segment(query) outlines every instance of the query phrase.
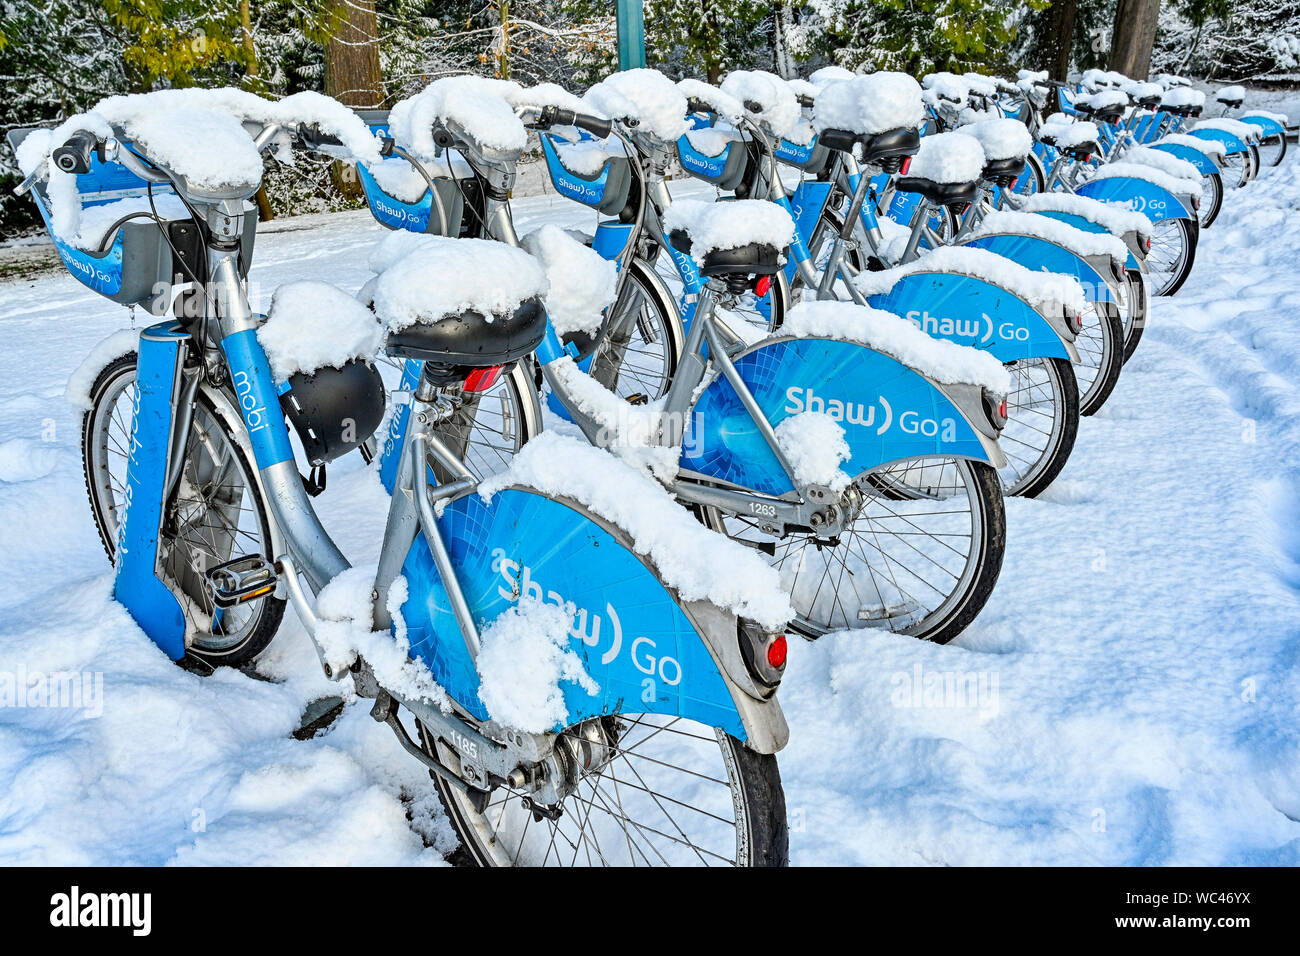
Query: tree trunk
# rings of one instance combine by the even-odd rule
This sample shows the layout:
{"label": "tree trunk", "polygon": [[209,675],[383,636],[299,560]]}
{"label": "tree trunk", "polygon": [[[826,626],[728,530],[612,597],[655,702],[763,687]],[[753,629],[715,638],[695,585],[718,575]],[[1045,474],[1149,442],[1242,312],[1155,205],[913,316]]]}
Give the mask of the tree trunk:
{"label": "tree trunk", "polygon": [[357,108],[379,108],[383,99],[383,94],[374,0],[330,0],[331,32],[325,51],[325,92],[349,107]]}
{"label": "tree trunk", "polygon": [[775,5],[774,14],[774,71],[783,78],[788,79],[794,76],[794,67],[793,60],[789,52],[786,35],[793,20],[793,12],[789,3],[781,0]]}
{"label": "tree trunk", "polygon": [[1118,0],[1113,29],[1109,68],[1137,80],[1146,80],[1149,74],[1152,50],[1157,29],[1160,6],[1160,0]]}
{"label": "tree trunk", "polygon": [[1053,0],[1045,29],[1046,35],[1045,49],[1049,57],[1047,65],[1051,78],[1058,81],[1066,81],[1071,63],[1072,43],[1077,11],[1077,0]]}
{"label": "tree trunk", "polygon": [[[378,44],[375,0],[330,0],[331,32],[325,48],[325,92],[345,105],[355,108],[379,108],[384,98]],[[352,167],[334,161],[331,165],[331,180],[339,191],[352,199],[359,199],[363,191]]]}

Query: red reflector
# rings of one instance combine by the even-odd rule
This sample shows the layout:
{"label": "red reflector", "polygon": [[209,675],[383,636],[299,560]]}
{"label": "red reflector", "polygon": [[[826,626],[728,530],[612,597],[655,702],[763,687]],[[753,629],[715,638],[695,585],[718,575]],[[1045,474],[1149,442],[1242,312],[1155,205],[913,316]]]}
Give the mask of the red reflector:
{"label": "red reflector", "polygon": [[770,289],[772,280],[770,276],[762,276],[756,281],[754,289],[757,296],[762,297],[767,295]]}
{"label": "red reflector", "polygon": [[1008,414],[1008,403],[1006,398],[1003,398],[1000,403],[998,411],[999,417],[1005,420]]}
{"label": "red reflector", "polygon": [[487,368],[477,369],[470,373],[465,380],[462,391],[466,393],[476,393],[488,390],[495,384],[504,366],[495,366]]}
{"label": "red reflector", "polygon": [[787,654],[787,643],[785,635],[779,635],[768,645],[767,652],[767,659],[769,664],[772,668],[779,669],[785,666]]}
{"label": "red reflector", "polygon": [[911,155],[903,158],[900,169],[902,175],[907,175],[912,159]]}

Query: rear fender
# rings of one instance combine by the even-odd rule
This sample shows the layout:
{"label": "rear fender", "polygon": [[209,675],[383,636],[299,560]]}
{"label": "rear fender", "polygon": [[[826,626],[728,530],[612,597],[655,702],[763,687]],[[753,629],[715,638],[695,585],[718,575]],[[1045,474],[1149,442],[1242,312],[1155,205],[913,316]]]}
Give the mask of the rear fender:
{"label": "rear fender", "polygon": [[1042,312],[1011,292],[981,278],[953,272],[916,272],[903,277],[886,293],[869,297],[868,304],[901,315],[930,335],[988,351],[1004,363],[1036,358],[1063,358],[1076,363],[1079,359],[1073,332],[1067,324],[1065,315]]}
{"label": "rear fender", "polygon": [[1188,146],[1174,143],[1158,143],[1148,148],[1169,154],[1195,166],[1202,175],[1216,174],[1220,172],[1220,168],[1213,158],[1198,150]]}
{"label": "rear fender", "polygon": [[1091,180],[1076,188],[1076,194],[1103,201],[1120,204],[1145,215],[1154,222],[1174,218],[1193,219],[1197,218],[1183,201],[1158,185],[1142,179],[1118,176]]}
{"label": "rear fender", "polygon": [[1115,286],[1118,280],[1113,274],[1109,258],[1103,263],[1100,257],[1084,257],[1059,244],[1036,237],[1002,233],[981,235],[960,244],[994,252],[1035,271],[1058,273],[1075,277],[1083,288],[1089,301],[1102,302],[1116,301],[1117,296]]}
{"label": "rear fender", "polygon": [[[968,458],[999,465],[1003,459],[990,423],[981,420],[980,391],[976,386],[940,386],[889,356],[853,342],[812,337],[773,337],[750,347],[734,359],[735,367],[772,426],[806,410],[828,413],[844,429],[851,456],[840,467],[853,477],[900,459],[937,455]],[[728,380],[718,373],[702,389],[689,415],[680,463],[683,470],[717,482],[775,496],[787,495],[796,489]]]}
{"label": "rear fender", "polygon": [[1248,145],[1236,136],[1224,130],[1209,128],[1201,128],[1187,131],[1187,135],[1210,141],[1216,141],[1224,144],[1227,152],[1231,154],[1248,152]]}
{"label": "rear fender", "polygon": [[[450,502],[437,520],[474,619],[483,628],[523,598],[559,605],[571,602],[576,609],[569,644],[600,689],[594,697],[572,682],[561,684],[567,714],[563,727],[600,715],[616,713],[660,713],[684,717],[726,730],[763,754],[778,751],[788,739],[788,728],[774,693],[757,685],[742,662],[736,616],[704,602],[680,602],[647,559],[636,554],[627,535],[572,500],[551,497],[519,485],[499,492],[487,503],[472,492]],[[480,721],[491,719],[478,694],[480,684],[424,536],[418,535],[401,571],[410,590],[395,626],[405,626],[412,658],[421,660],[454,700]]]}
{"label": "rear fender", "polygon": [[[1086,232],[1113,234],[1103,226],[1085,217],[1063,212],[1040,210],[1033,210],[1034,214],[1041,215],[1060,221]],[[1126,263],[1126,269],[1140,269],[1140,259],[1145,259],[1145,250],[1141,248],[1137,232],[1129,232],[1118,237],[1124,241],[1128,251]]]}

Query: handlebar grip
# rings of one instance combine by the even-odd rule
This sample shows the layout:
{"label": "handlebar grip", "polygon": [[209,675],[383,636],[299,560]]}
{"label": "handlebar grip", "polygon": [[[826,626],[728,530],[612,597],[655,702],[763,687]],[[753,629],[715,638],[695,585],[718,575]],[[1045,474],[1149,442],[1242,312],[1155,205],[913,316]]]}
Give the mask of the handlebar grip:
{"label": "handlebar grip", "polygon": [[613,121],[569,109],[557,107],[545,107],[542,113],[541,121],[548,126],[574,126],[602,139],[608,137],[613,129]]}
{"label": "handlebar grip", "polygon": [[60,146],[53,150],[52,157],[57,168],[66,173],[75,174],[83,174],[90,171],[91,153],[99,147],[98,138],[91,132],[82,130],[73,134]]}
{"label": "handlebar grip", "polygon": [[688,98],[687,103],[687,110],[688,114],[711,114],[715,112],[714,107],[701,100],[692,98]]}
{"label": "handlebar grip", "polygon": [[299,135],[305,146],[310,149],[316,149],[322,146],[342,147],[343,143],[337,136],[324,132],[317,123],[300,126]]}

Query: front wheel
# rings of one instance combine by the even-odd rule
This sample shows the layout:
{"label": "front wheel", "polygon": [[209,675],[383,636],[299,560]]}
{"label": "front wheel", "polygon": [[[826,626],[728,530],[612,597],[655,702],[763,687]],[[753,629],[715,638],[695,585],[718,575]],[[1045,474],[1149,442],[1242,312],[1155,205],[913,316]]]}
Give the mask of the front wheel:
{"label": "front wheel", "polygon": [[1079,421],[1078,385],[1070,361],[1059,358],[1034,358],[1009,363],[1012,383],[1007,402],[1008,420],[999,438],[999,443],[1009,462],[998,472],[1008,495],[1035,497],[1049,486],[1064,466],[1074,445]]}
{"label": "front wheel", "polygon": [[[226,426],[213,397],[200,388],[193,414],[183,466],[165,508],[158,540],[162,580],[178,598],[187,620],[190,655],[215,666],[248,664],[264,650],[278,629],[286,601],[268,595],[225,610],[216,608],[206,586],[205,570],[236,557],[257,554],[272,561],[269,511],[256,480],[253,464]],[[124,500],[136,383],[136,357],[134,353],[118,357],[99,374],[90,392],[92,406],[83,416],[82,446],[85,481],[95,523],[110,561],[116,557],[119,523],[125,513]]]}
{"label": "front wheel", "polygon": [[987,602],[1000,572],[1005,548],[1005,508],[996,471],[986,463],[954,458],[908,459],[862,475],[855,484],[856,512],[836,535],[796,531],[778,535],[753,517],[701,508],[701,519],[709,526],[771,557],[799,617],[791,627],[810,638],[841,630],[879,629],[946,644],[969,624]]}
{"label": "front wheel", "polygon": [[[655,714],[617,714],[583,722],[558,734],[557,749],[572,744],[581,749],[587,766],[555,817],[537,814],[524,804],[524,794],[504,785],[492,791],[482,806],[435,775],[434,784],[470,862],[482,866],[779,866],[788,863],[788,831],[784,796],[775,755],[756,753],[726,732],[675,716]],[[425,752],[448,765],[456,756],[420,725],[420,741]]]}

